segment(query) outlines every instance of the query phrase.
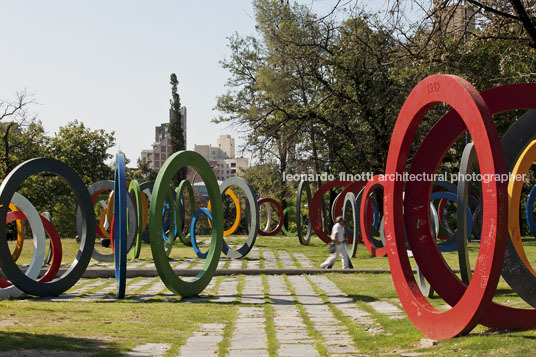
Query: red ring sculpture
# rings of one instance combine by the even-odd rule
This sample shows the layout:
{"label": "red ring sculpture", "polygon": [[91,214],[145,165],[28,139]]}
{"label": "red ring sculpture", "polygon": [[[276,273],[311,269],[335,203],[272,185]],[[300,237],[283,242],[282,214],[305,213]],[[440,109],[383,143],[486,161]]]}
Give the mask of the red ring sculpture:
{"label": "red ring sculpture", "polygon": [[[51,242],[52,256],[51,263],[43,276],[39,280],[39,282],[43,283],[51,281],[55,278],[60,268],[62,259],[62,247],[59,235],[50,221],[40,215],[40,217],[46,233],[49,237]],[[7,213],[6,220],[6,224],[16,220],[25,220],[27,219],[25,215],[22,211],[13,211]],[[5,288],[11,286],[12,284],[1,277],[0,278],[0,288]]]}
{"label": "red ring sculpture", "polygon": [[[505,250],[507,219],[506,183],[494,180],[496,174],[505,174],[506,170],[498,134],[485,101],[472,85],[460,77],[448,75],[434,75],[423,80],[412,90],[402,107],[395,125],[388,153],[384,186],[384,210],[386,243],[393,281],[400,300],[409,318],[420,331],[432,338],[445,339],[469,332],[479,323],[491,302],[499,279]],[[442,257],[431,234],[429,216],[429,203],[433,181],[408,181],[403,201],[404,182],[396,179],[396,175],[402,175],[405,170],[413,138],[419,123],[430,108],[437,103],[447,103],[463,118],[461,134],[466,125],[475,143],[481,174],[494,175],[489,182],[482,182],[483,220],[485,224],[482,229],[482,241],[474,274],[468,287],[451,283],[452,279],[447,279],[455,276]],[[434,308],[421,293],[415,280],[406,250],[405,229],[418,266],[435,277],[443,277],[442,291],[437,292],[453,307],[444,313]],[[452,124],[449,120],[443,120],[448,126],[442,135],[450,137],[453,133]],[[449,290],[454,299],[446,299],[442,293]],[[440,161],[433,161],[430,173],[439,166]],[[428,160],[412,161],[418,164],[432,161]],[[445,150],[449,148],[438,145],[436,139],[435,146]],[[423,272],[428,281],[428,274]],[[455,140],[458,135],[452,135]]]}
{"label": "red ring sculpture", "polygon": [[360,204],[360,224],[361,236],[364,244],[367,250],[372,257],[385,257],[387,254],[387,247],[385,246],[378,248],[372,241],[369,235],[370,220],[367,220],[367,217],[371,216],[372,212],[369,208],[370,204],[368,205],[366,204],[370,202],[369,196],[372,191],[379,186],[383,186],[383,182],[377,174],[365,185],[363,192]]}
{"label": "red ring sculpture", "polygon": [[259,206],[260,208],[262,204],[266,203],[270,203],[275,206],[278,212],[279,220],[279,221],[277,226],[271,231],[265,231],[261,228],[260,227],[258,232],[262,236],[272,236],[277,234],[281,228],[283,224],[284,220],[283,208],[282,207],[275,199],[271,198],[262,198],[257,201],[258,208]]}
{"label": "red ring sculpture", "polygon": [[326,183],[319,188],[314,195],[311,201],[309,209],[309,217],[312,227],[314,231],[321,240],[327,244],[331,243],[331,239],[329,235],[328,235],[322,231],[322,219],[321,202],[322,198],[325,193],[333,188],[338,187],[345,187],[352,183],[351,181],[334,180]]}
{"label": "red ring sculpture", "polygon": [[[448,148],[466,129],[463,121],[455,111],[451,111],[440,120],[431,130],[417,151],[409,174],[428,170],[435,171]],[[466,288],[450,269],[441,256],[430,250],[423,250],[420,244],[412,249],[415,258],[429,283],[449,305],[456,305],[464,293]],[[516,84],[493,88],[480,94],[487,104],[491,114],[496,114],[507,111],[521,109],[536,108],[536,84]],[[536,328],[536,309],[525,309],[513,308],[496,303],[490,302],[485,313],[478,322],[492,328],[521,330]],[[403,210],[410,209],[416,205],[418,200],[423,200],[416,194],[427,190],[417,182],[412,182],[406,186],[406,195],[413,198],[411,205],[406,204]],[[486,236],[483,231],[481,246],[490,244],[489,239],[490,228],[489,220],[483,217],[484,226],[487,230]],[[415,228],[410,225],[416,222],[414,217],[410,220],[406,217],[406,227],[409,240],[415,232]],[[491,260],[495,260],[497,256],[489,255],[478,259],[475,273],[479,272],[481,260],[489,264]],[[501,267],[504,255],[504,247],[496,251],[500,256]],[[502,229],[506,222],[497,221],[497,229],[502,233]],[[504,203],[508,202],[505,194],[501,192],[500,200]],[[482,199],[485,201],[487,193],[483,182]],[[483,156],[479,156],[479,164],[487,164]],[[489,217],[489,213],[484,203],[484,217]],[[490,133],[481,132],[479,136],[486,136]],[[506,239],[498,243],[503,245]],[[428,254],[425,259],[422,254]]]}

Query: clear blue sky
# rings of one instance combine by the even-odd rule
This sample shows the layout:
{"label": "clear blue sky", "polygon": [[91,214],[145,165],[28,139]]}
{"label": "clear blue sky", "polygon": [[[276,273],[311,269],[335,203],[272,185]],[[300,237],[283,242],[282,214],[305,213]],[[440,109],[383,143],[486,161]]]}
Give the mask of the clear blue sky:
{"label": "clear blue sky", "polygon": [[[134,165],[142,149],[149,149],[154,139],[154,126],[168,120],[170,92],[169,75],[174,71],[180,79],[179,91],[182,104],[188,108],[188,148],[192,149],[194,144],[215,144],[218,136],[224,133],[233,134],[232,129],[209,122],[218,114],[213,109],[218,95],[225,92],[224,84],[228,74],[219,63],[229,52],[226,38],[235,32],[244,35],[255,33],[251,0],[201,1],[172,0],[148,1],[101,1],[34,0],[30,1],[3,1],[0,5],[0,33],[2,53],[0,59],[0,99],[12,99],[16,91],[26,88],[40,104],[33,109],[50,135],[69,121],[77,119],[93,129],[101,128],[116,132],[117,143]],[[332,0],[299,1],[310,5],[322,15],[337,1]]]}

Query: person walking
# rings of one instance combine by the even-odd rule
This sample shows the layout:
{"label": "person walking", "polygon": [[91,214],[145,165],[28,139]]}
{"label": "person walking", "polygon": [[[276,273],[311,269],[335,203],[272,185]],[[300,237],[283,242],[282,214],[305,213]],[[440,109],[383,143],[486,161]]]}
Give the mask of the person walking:
{"label": "person walking", "polygon": [[331,267],[335,262],[340,255],[341,258],[343,269],[349,269],[351,264],[346,250],[344,244],[346,240],[345,231],[345,221],[342,216],[338,216],[335,220],[336,224],[332,227],[331,239],[335,244],[335,251],[319,266],[324,269]]}

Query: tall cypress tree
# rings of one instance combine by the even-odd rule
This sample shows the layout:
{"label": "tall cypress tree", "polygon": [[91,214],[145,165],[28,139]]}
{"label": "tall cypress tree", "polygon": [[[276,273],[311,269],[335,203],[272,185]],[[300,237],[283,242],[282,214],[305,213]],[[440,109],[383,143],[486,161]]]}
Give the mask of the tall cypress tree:
{"label": "tall cypress tree", "polygon": [[[171,141],[171,147],[173,152],[181,151],[186,149],[184,136],[185,134],[182,125],[182,117],[180,109],[181,108],[180,97],[178,93],[178,86],[179,82],[175,73],[172,73],[170,77],[170,82],[172,89],[171,93],[173,98],[170,101],[170,118],[169,133]],[[186,178],[186,168],[182,168],[178,173],[175,178],[174,182],[178,185],[178,183]]]}

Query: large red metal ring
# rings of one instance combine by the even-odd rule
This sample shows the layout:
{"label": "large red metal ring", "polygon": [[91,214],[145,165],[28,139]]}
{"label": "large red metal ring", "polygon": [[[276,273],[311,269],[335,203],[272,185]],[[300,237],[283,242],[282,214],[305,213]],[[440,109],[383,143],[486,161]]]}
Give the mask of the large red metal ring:
{"label": "large red metal ring", "polygon": [[[334,180],[326,183],[319,188],[314,195],[311,201],[309,209],[309,217],[312,227],[314,231],[321,240],[327,244],[331,244],[331,239],[329,235],[328,235],[322,231],[322,215],[321,204],[322,198],[325,193],[333,188],[338,187],[345,187],[352,183],[351,181]],[[344,196],[342,202],[344,201]]]}
{"label": "large red metal ring", "polygon": [[278,212],[279,220],[278,225],[271,231],[265,232],[267,231],[262,230],[262,228],[259,228],[259,234],[263,236],[272,236],[277,234],[281,228],[283,224],[284,220],[283,208],[282,207],[275,199],[271,198],[262,198],[257,201],[258,208],[259,206],[260,208],[262,204],[266,203],[270,203],[276,208]]}
{"label": "large red metal ring", "polygon": [[[506,196],[506,183],[496,181],[494,174],[505,174],[506,170],[498,134],[485,101],[472,85],[460,77],[448,75],[434,75],[423,80],[412,90],[401,109],[394,128],[388,154],[384,187],[384,206],[385,232],[389,261],[394,284],[402,304],[408,316],[419,330],[431,338],[444,339],[467,333],[480,321],[490,304],[499,279],[505,250],[507,213]],[[395,175],[403,175],[414,135],[420,121],[432,106],[442,102],[448,104],[458,113],[465,123],[474,140],[482,174],[494,175],[488,183],[483,182],[482,199],[484,210],[482,241],[474,274],[470,283],[450,310],[442,312],[434,308],[421,293],[413,275],[406,249],[405,229],[408,229],[408,240],[414,253],[418,250],[420,257],[427,255],[426,259],[417,260],[419,267],[431,270],[443,266],[442,272],[451,271],[443,259],[432,236],[429,215],[429,203],[433,180],[407,181],[411,188],[415,188],[419,182],[429,189],[416,191],[407,189],[403,200],[404,181]],[[453,288],[451,284],[443,283],[446,289]],[[432,164],[437,168],[439,161]]]}
{"label": "large red metal ring", "polygon": [[370,203],[369,196],[371,192],[379,186],[383,186],[383,181],[380,181],[380,177],[377,175],[370,180],[368,182],[364,187],[360,204],[360,224],[361,236],[364,244],[367,250],[371,256],[376,257],[383,257],[387,255],[387,250],[386,246],[379,248],[373,243],[369,235],[370,220],[366,218],[372,214],[371,209],[369,209]]}
{"label": "large red metal ring", "polygon": [[[410,174],[425,171],[436,171],[447,150],[466,129],[464,122],[455,111],[451,111],[437,122],[426,137],[414,156]],[[421,243],[413,249],[414,257],[419,264],[424,275],[430,284],[447,303],[452,306],[456,304],[464,294],[466,287],[455,275],[437,252],[421,249]],[[536,108],[536,84],[530,83],[501,86],[481,93],[492,115],[512,110]],[[513,308],[492,302],[479,322],[486,326],[497,329],[511,329],[522,330],[536,328],[536,309],[527,309]],[[419,204],[417,201],[423,202],[422,198],[415,196],[418,192],[427,192],[427,187],[420,185],[417,181],[406,184],[406,197],[417,198],[404,206],[404,211]],[[415,233],[412,224],[416,223],[416,215],[410,222],[406,217],[406,228],[409,240]],[[490,241],[483,234],[481,246],[489,245]],[[479,165],[485,162],[485,158],[479,155]],[[488,220],[483,218],[484,227],[489,227]],[[421,265],[419,261],[429,261],[434,263]],[[475,274],[479,269],[480,256],[475,269]],[[482,188],[482,198],[487,194],[486,189]],[[507,202],[507,196],[501,196],[501,201]],[[484,217],[488,214],[484,205]],[[497,226],[502,230],[505,223]],[[484,131],[480,135],[487,135]]]}

